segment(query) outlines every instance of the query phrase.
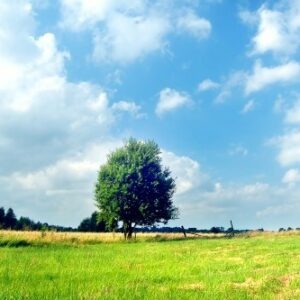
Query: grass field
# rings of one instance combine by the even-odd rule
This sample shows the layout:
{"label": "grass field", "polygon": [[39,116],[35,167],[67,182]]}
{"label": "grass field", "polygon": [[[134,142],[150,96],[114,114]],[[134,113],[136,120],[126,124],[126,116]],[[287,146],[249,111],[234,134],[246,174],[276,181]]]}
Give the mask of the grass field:
{"label": "grass field", "polygon": [[217,236],[180,240],[180,235],[157,236],[153,235],[139,235],[136,241],[128,242],[121,241],[121,235],[104,234],[52,233],[22,233],[0,231],[0,299],[300,299],[300,235],[295,232],[278,234],[272,233],[259,233],[231,239]]}

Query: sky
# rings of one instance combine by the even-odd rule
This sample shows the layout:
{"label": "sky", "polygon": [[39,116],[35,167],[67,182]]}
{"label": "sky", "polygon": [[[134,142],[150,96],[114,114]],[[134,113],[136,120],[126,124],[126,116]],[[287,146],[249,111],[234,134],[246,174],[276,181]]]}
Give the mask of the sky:
{"label": "sky", "polygon": [[129,137],[156,141],[160,147],[163,164],[170,168],[177,185],[174,201],[180,212],[180,218],[168,223],[172,226],[207,228],[218,226],[228,227],[231,219],[237,228],[254,228],[277,229],[281,227],[300,227],[300,2],[296,0],[263,1],[259,0],[129,0],[12,0],[0,2],[0,206],[13,208],[17,216],[21,215],[52,224],[76,226],[96,209],[93,192],[98,170],[106,161],[107,154],[123,144]]}

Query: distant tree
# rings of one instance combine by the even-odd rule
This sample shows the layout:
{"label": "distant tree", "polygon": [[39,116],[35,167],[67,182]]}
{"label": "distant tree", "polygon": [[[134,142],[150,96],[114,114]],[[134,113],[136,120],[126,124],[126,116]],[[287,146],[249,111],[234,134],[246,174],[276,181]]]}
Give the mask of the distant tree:
{"label": "distant tree", "polygon": [[35,223],[30,218],[26,217],[20,217],[20,218],[17,223],[17,229],[20,230],[34,230]]}
{"label": "distant tree", "polygon": [[90,218],[87,218],[82,221],[78,227],[78,231],[87,232],[104,232],[106,227],[105,223],[103,220],[99,220],[97,212],[93,212]]}
{"label": "distant tree", "polygon": [[78,227],[78,231],[83,232],[89,232],[91,227],[91,220],[90,218],[86,218],[84,219],[83,219]]}
{"label": "distant tree", "polygon": [[42,223],[38,221],[38,222],[34,224],[34,228],[32,229],[39,231],[41,230],[43,225],[42,224]]}
{"label": "distant tree", "polygon": [[223,233],[224,231],[224,227],[212,227],[210,230],[211,233]]}
{"label": "distant tree", "polygon": [[97,212],[94,212],[91,216],[90,221],[91,219],[91,231],[94,232],[104,232],[106,228],[106,225],[104,221],[100,219]]}
{"label": "distant tree", "polygon": [[17,223],[17,219],[14,212],[12,208],[9,208],[6,213],[5,218],[5,228],[10,229],[16,229]]}
{"label": "distant tree", "polygon": [[175,189],[175,182],[167,168],[163,168],[159,148],[155,142],[151,141],[144,142],[130,139],[124,146],[116,150],[109,155],[107,163],[101,167],[99,172],[95,190],[95,197],[97,205],[100,211],[100,219],[105,221],[109,229],[115,228],[118,222],[122,222],[125,239],[131,238],[135,226],[147,226],[162,222],[165,224],[170,220],[177,216],[177,210],[173,205],[172,199]]}
{"label": "distant tree", "polygon": [[5,211],[3,207],[0,207],[0,229],[5,227]]}

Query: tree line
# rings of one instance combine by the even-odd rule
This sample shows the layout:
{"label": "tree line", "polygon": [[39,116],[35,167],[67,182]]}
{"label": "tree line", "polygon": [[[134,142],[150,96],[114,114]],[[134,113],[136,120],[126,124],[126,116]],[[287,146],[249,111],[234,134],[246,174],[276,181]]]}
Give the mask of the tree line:
{"label": "tree line", "polygon": [[106,226],[104,221],[98,221],[98,214],[96,211],[91,214],[91,216],[82,220],[77,228],[61,226],[59,225],[51,225],[45,222],[36,222],[28,217],[23,217],[17,218],[16,214],[12,208],[8,208],[6,212],[4,207],[0,207],[0,229],[9,230],[32,231],[59,231],[64,232],[69,231],[92,232],[103,232],[107,231]]}
{"label": "tree line", "polygon": [[17,218],[13,209],[9,207],[6,212],[4,208],[5,207],[0,207],[0,229],[12,230],[41,231],[45,230],[66,231],[74,231],[75,229],[71,227],[67,227],[54,225],[49,225],[48,223],[36,222],[29,218],[30,217],[25,217],[21,216],[20,218]]}

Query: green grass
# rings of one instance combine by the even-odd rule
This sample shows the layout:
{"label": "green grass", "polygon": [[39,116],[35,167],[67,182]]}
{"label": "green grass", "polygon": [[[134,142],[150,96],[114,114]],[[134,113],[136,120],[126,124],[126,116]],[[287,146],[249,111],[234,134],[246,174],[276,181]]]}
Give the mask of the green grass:
{"label": "green grass", "polygon": [[214,239],[201,239],[164,241],[110,242],[94,244],[65,244],[61,243],[43,244],[31,244],[23,238],[22,243],[8,243],[0,242],[0,299],[188,299],[300,299],[300,235],[280,235],[264,234],[251,237],[228,239],[224,238]]}

